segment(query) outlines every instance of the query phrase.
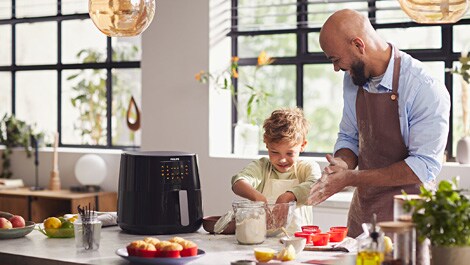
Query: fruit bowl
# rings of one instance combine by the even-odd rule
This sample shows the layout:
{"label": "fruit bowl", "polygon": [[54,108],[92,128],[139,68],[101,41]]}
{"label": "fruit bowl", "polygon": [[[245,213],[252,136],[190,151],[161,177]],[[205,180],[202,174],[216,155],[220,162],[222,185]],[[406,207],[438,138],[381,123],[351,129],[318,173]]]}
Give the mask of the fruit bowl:
{"label": "fruit bowl", "polygon": [[26,221],[25,223],[25,227],[14,228],[8,229],[0,229],[0,239],[10,239],[22,237],[28,234],[34,229],[35,225],[35,223],[31,221]]}
{"label": "fruit bowl", "polygon": [[43,228],[39,226],[38,228],[38,232],[39,231],[45,235],[50,238],[70,238],[74,237],[74,229],[72,228]]}

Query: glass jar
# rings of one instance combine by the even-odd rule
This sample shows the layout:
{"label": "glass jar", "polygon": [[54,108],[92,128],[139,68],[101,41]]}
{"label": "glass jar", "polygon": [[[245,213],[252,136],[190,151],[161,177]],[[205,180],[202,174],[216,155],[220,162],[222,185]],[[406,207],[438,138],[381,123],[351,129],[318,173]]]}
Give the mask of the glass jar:
{"label": "glass jar", "polygon": [[406,211],[404,208],[404,204],[408,201],[415,200],[422,200],[422,199],[419,195],[415,194],[409,194],[407,195],[395,195],[394,198],[394,221],[411,221],[413,209],[410,209],[410,211]]}
{"label": "glass jar", "polygon": [[86,215],[79,215],[78,219],[74,223],[75,242],[77,249],[86,250],[95,250],[99,248],[100,242],[100,238],[102,223],[98,219],[97,213],[93,211]]}
{"label": "glass jar", "polygon": [[236,228],[235,233],[236,238],[239,244],[244,244],[248,245],[255,244],[259,244],[263,243],[266,238],[266,207],[264,202],[256,202],[245,200],[241,201],[237,201],[232,204],[235,215]]}
{"label": "glass jar", "polygon": [[388,234],[390,234],[393,242],[393,248],[391,252],[385,254],[384,260],[382,265],[416,265],[416,234],[414,224],[410,222],[398,222],[394,221],[392,222],[382,222],[378,224],[382,231]]}

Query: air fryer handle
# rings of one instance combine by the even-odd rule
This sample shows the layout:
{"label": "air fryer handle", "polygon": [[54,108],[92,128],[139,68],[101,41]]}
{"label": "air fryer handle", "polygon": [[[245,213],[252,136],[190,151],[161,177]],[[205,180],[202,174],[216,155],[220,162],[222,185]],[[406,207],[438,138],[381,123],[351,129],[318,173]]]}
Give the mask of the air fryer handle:
{"label": "air fryer handle", "polygon": [[188,199],[188,195],[186,190],[179,190],[179,194],[180,220],[182,226],[188,226],[189,224],[189,214]]}

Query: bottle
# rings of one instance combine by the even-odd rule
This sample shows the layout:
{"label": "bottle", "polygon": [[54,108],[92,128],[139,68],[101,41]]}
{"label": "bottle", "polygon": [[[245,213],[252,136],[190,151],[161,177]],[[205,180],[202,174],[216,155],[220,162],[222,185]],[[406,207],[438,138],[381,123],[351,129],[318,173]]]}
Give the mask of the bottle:
{"label": "bottle", "polygon": [[380,265],[384,259],[384,241],[383,234],[376,225],[376,213],[373,216],[372,224],[368,225],[363,225],[364,231],[363,237],[359,237],[358,242],[358,253],[356,261],[356,265]]}

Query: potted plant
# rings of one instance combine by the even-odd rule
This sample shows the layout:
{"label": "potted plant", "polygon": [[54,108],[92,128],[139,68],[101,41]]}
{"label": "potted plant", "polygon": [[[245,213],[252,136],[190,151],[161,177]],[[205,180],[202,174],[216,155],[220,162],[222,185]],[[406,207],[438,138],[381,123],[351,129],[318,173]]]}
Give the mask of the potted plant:
{"label": "potted plant", "polygon": [[455,68],[449,70],[451,73],[459,75],[462,89],[461,93],[462,115],[463,137],[458,141],[457,146],[457,153],[456,157],[457,161],[461,164],[466,164],[470,163],[470,141],[468,123],[468,90],[470,79],[470,57],[468,57],[468,46],[462,50],[461,55],[459,59],[461,65],[460,68],[456,66]]}
{"label": "potted plant", "polygon": [[11,164],[10,159],[12,152],[12,147],[24,147],[26,153],[28,158],[31,157],[31,149],[32,151],[31,138],[33,137],[39,141],[44,137],[43,132],[35,133],[32,127],[24,121],[18,119],[13,115],[5,114],[0,123],[0,144],[2,144],[6,147],[2,153],[2,171],[0,175],[0,178],[5,178],[9,179],[13,175],[10,169]]}
{"label": "potted plant", "polygon": [[[235,56],[231,58],[230,66],[226,69],[219,73],[215,74],[204,71],[201,71],[195,75],[195,79],[201,83],[212,83],[216,89],[229,90],[237,112],[239,120],[235,126],[234,139],[234,154],[252,156],[258,154],[260,134],[259,124],[262,117],[257,116],[257,111],[261,105],[265,104],[270,95],[263,87],[257,85],[257,72],[264,67],[273,63],[274,59],[269,56],[265,51],[261,51],[257,59],[257,64],[251,76],[245,78],[246,81],[238,86],[238,92],[236,92],[233,82],[239,79],[239,66],[238,64],[239,58]],[[241,97],[246,98],[246,102],[238,101]]]}
{"label": "potted plant", "polygon": [[416,226],[418,238],[421,241],[429,238],[431,242],[431,264],[436,265],[462,265],[467,264],[470,259],[470,201],[468,197],[463,194],[464,190],[458,189],[456,180],[451,181],[444,180],[440,182],[436,191],[421,187],[421,195],[422,200],[407,200],[404,205],[406,211],[412,211],[412,219]]}

